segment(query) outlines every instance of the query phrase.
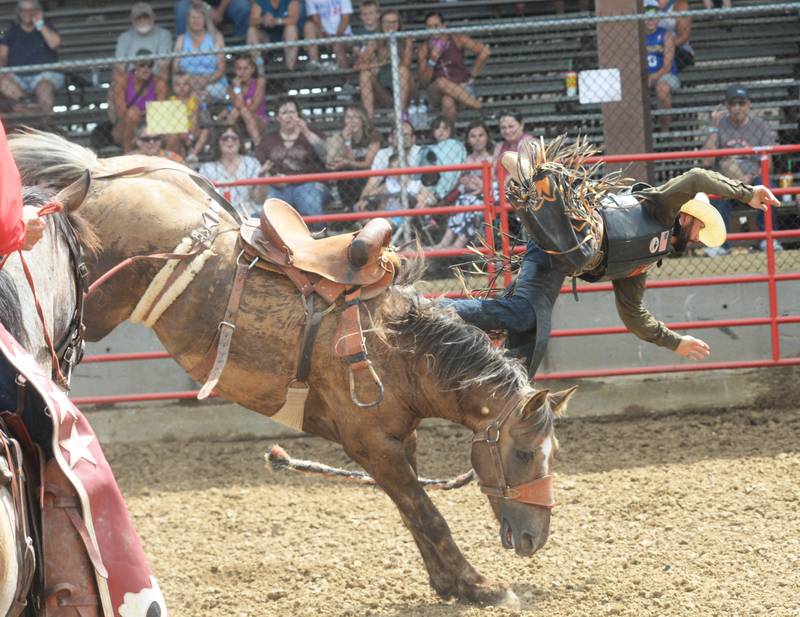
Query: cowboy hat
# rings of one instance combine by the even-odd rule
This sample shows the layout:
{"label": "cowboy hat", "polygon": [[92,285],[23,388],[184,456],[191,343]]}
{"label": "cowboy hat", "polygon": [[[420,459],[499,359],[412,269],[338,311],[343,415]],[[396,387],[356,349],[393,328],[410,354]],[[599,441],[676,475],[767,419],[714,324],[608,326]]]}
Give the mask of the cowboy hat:
{"label": "cowboy hat", "polygon": [[696,218],[702,222],[704,226],[699,232],[698,236],[698,240],[708,247],[719,247],[725,242],[726,236],[726,230],[723,218],[720,213],[715,207],[711,205],[708,197],[705,193],[699,192],[694,198],[686,202],[681,206],[680,211]]}

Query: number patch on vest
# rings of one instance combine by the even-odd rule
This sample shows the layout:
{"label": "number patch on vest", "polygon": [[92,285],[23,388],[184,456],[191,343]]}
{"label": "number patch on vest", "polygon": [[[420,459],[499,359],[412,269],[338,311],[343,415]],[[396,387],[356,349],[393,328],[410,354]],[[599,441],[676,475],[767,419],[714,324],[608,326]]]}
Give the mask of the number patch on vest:
{"label": "number patch on vest", "polygon": [[670,231],[665,231],[660,234],[660,236],[654,237],[651,239],[649,246],[650,253],[654,254],[658,252],[662,252],[667,249],[667,244],[669,239]]}

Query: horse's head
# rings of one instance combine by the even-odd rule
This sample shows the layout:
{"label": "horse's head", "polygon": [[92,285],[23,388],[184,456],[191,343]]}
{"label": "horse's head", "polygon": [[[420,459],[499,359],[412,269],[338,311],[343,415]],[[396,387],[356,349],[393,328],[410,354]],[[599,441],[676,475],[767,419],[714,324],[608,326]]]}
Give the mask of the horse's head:
{"label": "horse's head", "polygon": [[519,556],[529,556],[542,547],[548,538],[551,510],[554,505],[551,473],[553,458],[558,449],[553,423],[554,416],[562,414],[576,387],[552,395],[545,389],[522,398],[518,395],[509,398],[495,414],[487,406],[483,410],[494,419],[483,429],[476,432],[473,439],[471,460],[480,482],[481,489],[487,496],[500,524],[501,541],[505,548],[514,548]]}

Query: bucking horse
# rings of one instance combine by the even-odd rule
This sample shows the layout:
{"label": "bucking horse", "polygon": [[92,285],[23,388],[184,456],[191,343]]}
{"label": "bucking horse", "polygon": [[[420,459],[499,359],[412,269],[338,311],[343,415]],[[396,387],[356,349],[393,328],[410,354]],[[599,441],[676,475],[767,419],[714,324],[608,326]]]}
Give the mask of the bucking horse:
{"label": "bucking horse", "polygon": [[86,340],[99,341],[126,319],[151,326],[167,351],[203,388],[266,416],[277,416],[293,406],[298,429],[340,443],[349,457],[363,467],[395,503],[422,556],[433,588],[442,597],[484,604],[517,604],[509,584],[489,580],[476,571],[459,550],[444,519],[417,479],[416,429],[424,418],[443,418],[472,430],[471,463],[499,523],[501,544],[524,557],[532,556],[548,539],[552,505],[552,460],[558,448],[553,423],[574,390],[552,394],[532,387],[523,366],[492,345],[486,334],[460,320],[452,311],[420,296],[402,275],[414,269],[407,262],[390,286],[397,262],[392,257],[380,219],[354,234],[316,240],[289,205],[268,199],[260,218],[243,221],[207,183],[187,168],[161,158],[134,156],[99,159],[89,150],[52,134],[32,131],[9,140],[24,183],[59,190],[89,173],[91,180],[79,212],[99,239],[100,249],[86,260],[91,293],[85,298],[84,315]]}

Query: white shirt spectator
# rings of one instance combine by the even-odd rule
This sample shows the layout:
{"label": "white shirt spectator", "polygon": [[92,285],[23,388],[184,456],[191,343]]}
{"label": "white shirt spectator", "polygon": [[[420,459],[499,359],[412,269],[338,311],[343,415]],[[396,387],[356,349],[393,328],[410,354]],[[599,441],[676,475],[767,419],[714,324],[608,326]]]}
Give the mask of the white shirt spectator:
{"label": "white shirt spectator", "polygon": [[[305,0],[307,16],[319,15],[322,27],[328,35],[333,35],[337,32],[342,14],[353,14],[352,4],[350,0]],[[352,34],[352,29],[348,26],[345,34],[349,35]]]}
{"label": "white shirt spectator", "polygon": [[[376,154],[371,169],[374,170],[383,170],[389,168],[389,160],[394,152],[394,148],[389,146],[379,150]],[[419,158],[420,146],[414,144],[409,150],[407,154],[407,166],[416,166]]]}
{"label": "white shirt spectator", "polygon": [[[261,166],[257,159],[251,156],[241,155],[238,169],[233,174],[229,173],[223,164],[219,161],[204,162],[200,167],[199,173],[213,182],[230,182],[241,180],[257,178],[260,173]],[[252,192],[257,188],[254,184],[247,186],[237,186],[225,187],[217,189],[220,194],[229,193],[231,203],[238,209],[252,215],[257,215],[258,206]]]}

